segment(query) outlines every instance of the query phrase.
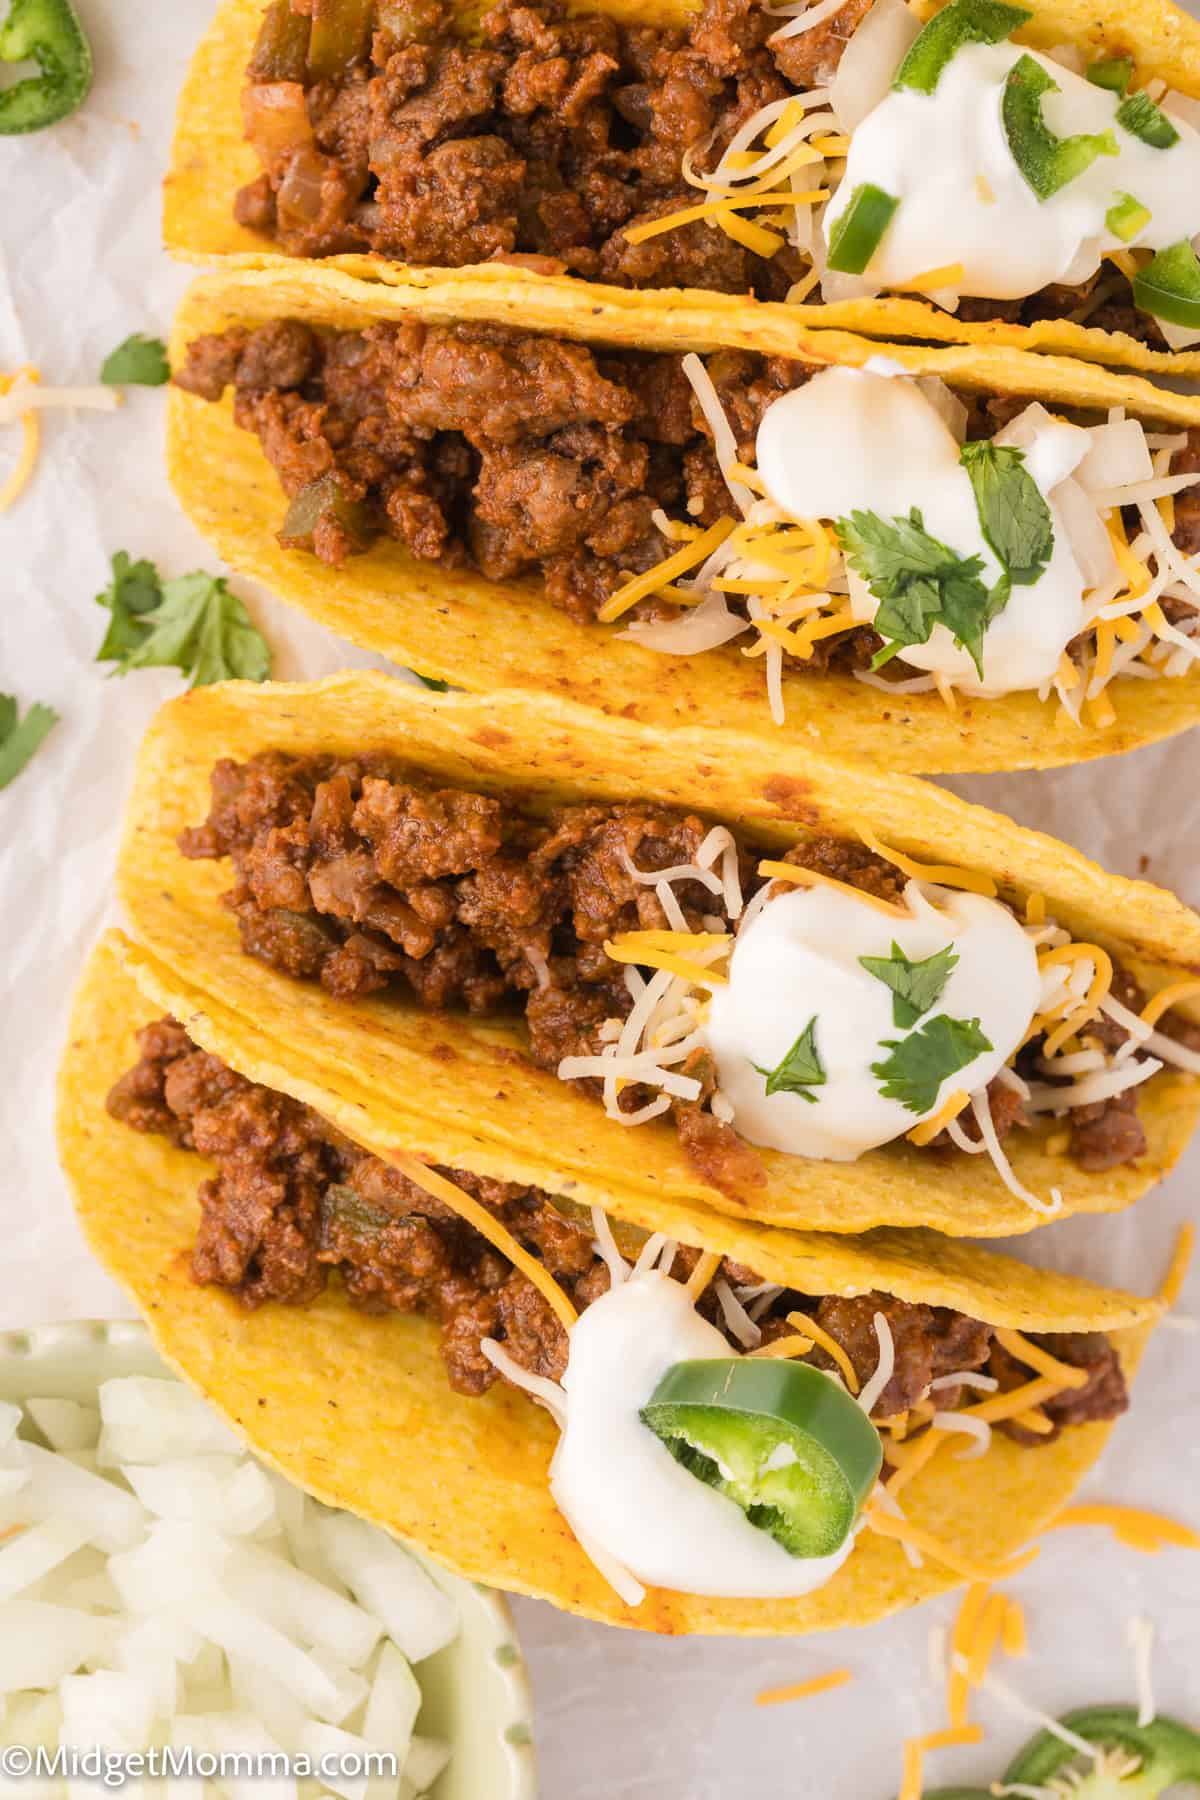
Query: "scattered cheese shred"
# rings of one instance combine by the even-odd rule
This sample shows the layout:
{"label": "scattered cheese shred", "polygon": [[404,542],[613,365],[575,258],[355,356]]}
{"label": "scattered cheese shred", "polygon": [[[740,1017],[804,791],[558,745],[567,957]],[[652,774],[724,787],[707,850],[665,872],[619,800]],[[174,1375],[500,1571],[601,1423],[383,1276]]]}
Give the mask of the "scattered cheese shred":
{"label": "scattered cheese shred", "polygon": [[1155,1554],[1167,1546],[1200,1551],[1200,1533],[1164,1516],[1145,1509],[1106,1503],[1082,1503],[1067,1508],[1046,1529],[1055,1530],[1077,1526],[1106,1525],[1121,1544],[1142,1553]]}
{"label": "scattered cheese shred", "polygon": [[578,1316],[575,1307],[541,1261],[523,1248],[492,1212],[456,1185],[411,1155],[394,1151],[388,1159],[409,1181],[446,1205],[475,1228],[537,1288],[567,1330],[574,1325]]}
{"label": "scattered cheese shred", "polygon": [[1170,1263],[1158,1294],[1166,1308],[1170,1308],[1176,1304],[1187,1276],[1194,1252],[1196,1235],[1195,1226],[1189,1222],[1184,1224],[1180,1229]]}
{"label": "scattered cheese shred", "polygon": [[[714,943],[728,942],[728,936],[708,933],[675,933],[663,931],[631,931],[604,942],[605,953],[616,962],[633,964],[667,971],[695,985],[725,985],[728,977],[688,956],[685,951],[705,949]],[[675,943],[685,954],[676,953]]]}
{"label": "scattered cheese shred", "polygon": [[814,1346],[814,1340],[806,1335],[788,1335],[759,1346],[747,1352],[750,1357],[761,1359],[786,1359],[807,1355]]}
{"label": "scattered cheese shred", "polygon": [[726,516],[659,564],[620,587],[609,598],[597,614],[600,623],[609,623],[620,617],[642,599],[704,561],[721,544],[734,528],[734,519]]}
{"label": "scattered cheese shred", "polygon": [[1113,978],[1113,965],[1108,953],[1093,943],[1071,943],[1052,950],[1039,959],[1043,969],[1056,963],[1085,958],[1093,963],[1094,973],[1086,998],[1046,1039],[1042,1054],[1046,1058],[1052,1058],[1072,1036],[1098,1015],[1102,1002],[1110,991]]}
{"label": "scattered cheese shred", "polygon": [[[40,446],[40,423],[36,410],[30,409],[20,416],[23,438],[21,451],[14,469],[0,490],[0,513],[9,509],[25,489],[35,468]],[[25,367],[8,376],[0,375],[0,394],[7,393],[22,377],[34,384],[40,380],[40,372],[34,367]]]}
{"label": "scattered cheese shred", "polygon": [[900,284],[903,289],[919,292],[960,287],[966,279],[964,264],[960,261],[923,271]]}
{"label": "scattered cheese shred", "polygon": [[972,1745],[981,1742],[983,1737],[982,1728],[977,1725],[938,1731],[907,1741],[904,1747],[904,1773],[898,1800],[921,1800],[923,1789],[923,1762],[926,1753],[940,1749]]}
{"label": "scattered cheese shred", "polygon": [[1005,1615],[1002,1631],[1002,1647],[1006,1656],[1011,1657],[1025,1656],[1028,1648],[1025,1613],[1020,1603],[1011,1597],[1007,1597]]}
{"label": "scattered cheese shred", "polygon": [[1040,1552],[1036,1545],[999,1567],[991,1569],[979,1565],[944,1544],[935,1534],[880,1509],[878,1505],[870,1505],[863,1514],[864,1522],[880,1535],[910,1545],[970,1581],[988,1583],[1013,1576],[1031,1564]]}
{"label": "scattered cheese shred", "polygon": [[685,1283],[688,1297],[694,1306],[707,1288],[720,1267],[722,1259],[720,1253],[703,1252]]}
{"label": "scattered cheese shred", "polygon": [[825,1350],[838,1366],[852,1395],[857,1396],[860,1391],[860,1382],[852,1361],[843,1347],[822,1327],[805,1314],[795,1312],[787,1314],[787,1322],[795,1327],[798,1331]]}
{"label": "scattered cheese shred", "polygon": [[883,843],[865,821],[855,819],[853,828],[863,844],[875,854],[890,862],[910,878],[932,882],[937,885],[960,889],[994,899],[998,890],[991,876],[952,865],[929,865],[920,863]]}
{"label": "scattered cheese shred", "polygon": [[951,1729],[963,1729],[968,1723],[969,1688],[966,1671],[977,1634],[980,1621],[990,1591],[987,1583],[972,1583],[967,1589],[955,1620],[951,1638],[946,1701],[949,1721]]}
{"label": "scattered cheese shred", "polygon": [[1040,925],[1045,923],[1047,915],[1047,908],[1045,896],[1040,893],[1033,893],[1027,897],[1025,909],[1025,919],[1027,923],[1034,925]]}
{"label": "scattered cheese shred", "polygon": [[995,1332],[996,1341],[1014,1358],[1065,1388],[1079,1388],[1087,1385],[1089,1376],[1086,1370],[1060,1361],[1042,1347],[1034,1344],[1015,1329],[997,1328]]}
{"label": "scattered cheese shred", "polygon": [[938,1112],[932,1118],[917,1126],[906,1134],[908,1141],[919,1147],[925,1146],[932,1142],[949,1123],[961,1113],[970,1102],[970,1094],[964,1090],[957,1090],[951,1094]]}
{"label": "scattered cheese shred", "polygon": [[915,1477],[932,1459],[946,1442],[947,1434],[936,1428],[931,1428],[904,1450],[896,1473],[887,1484],[887,1491],[893,1497],[911,1482]]}
{"label": "scattered cheese shred", "polygon": [[889,917],[908,919],[912,916],[907,909],[881,899],[849,884],[802,866],[773,860],[764,860],[758,864],[758,875],[804,886],[826,885],[880,911]]}
{"label": "scattered cheese shred", "polygon": [[852,1680],[852,1671],[847,1668],[839,1668],[803,1682],[761,1690],[755,1697],[755,1705],[768,1706],[813,1697],[844,1686]]}
{"label": "scattered cheese shred", "polygon": [[994,1591],[989,1596],[981,1614],[973,1642],[968,1652],[967,1682],[970,1688],[978,1688],[982,1683],[1002,1634],[1007,1606],[1005,1596]]}
{"label": "scattered cheese shred", "polygon": [[1145,1024],[1153,1027],[1167,1011],[1182,1000],[1200,994],[1200,979],[1188,978],[1166,986],[1153,995],[1143,1008],[1139,1016]]}

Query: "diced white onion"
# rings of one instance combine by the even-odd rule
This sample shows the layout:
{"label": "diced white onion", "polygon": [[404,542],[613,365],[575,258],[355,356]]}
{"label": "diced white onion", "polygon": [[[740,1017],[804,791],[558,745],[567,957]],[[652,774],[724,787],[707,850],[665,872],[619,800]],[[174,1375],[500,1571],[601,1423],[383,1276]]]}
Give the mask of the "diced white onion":
{"label": "diced white onion", "polygon": [[888,93],[898,67],[922,27],[904,0],[876,0],[846,45],[831,85],[831,106],[844,132],[853,132]]}
{"label": "diced white onion", "polygon": [[[1059,511],[1087,590],[1098,589],[1113,581],[1119,573],[1111,541],[1095,501],[1071,476],[1059,483],[1050,498]],[[1109,598],[1116,589],[1110,589]]]}
{"label": "diced white onion", "polygon": [[[917,378],[916,385],[960,444],[965,441],[969,414],[967,406],[939,376],[922,376]],[[903,0],[895,0],[901,11],[911,19],[912,15]],[[876,9],[883,1],[876,0]]]}
{"label": "diced white onion", "polygon": [[1090,447],[1075,471],[1074,479],[1090,493],[1149,479],[1153,472],[1150,452],[1143,426],[1138,420],[1126,419],[1088,427]]}

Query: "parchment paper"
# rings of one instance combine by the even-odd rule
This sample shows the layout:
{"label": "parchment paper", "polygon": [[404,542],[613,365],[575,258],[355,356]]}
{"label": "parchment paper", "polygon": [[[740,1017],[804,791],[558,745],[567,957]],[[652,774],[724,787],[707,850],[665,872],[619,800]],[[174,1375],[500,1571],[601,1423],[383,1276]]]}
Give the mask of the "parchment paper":
{"label": "parchment paper", "polygon": [[[55,705],[63,719],[28,770],[0,798],[0,1272],[0,1328],[128,1310],[77,1238],[50,1128],[53,1079],[70,992],[84,951],[105,916],[117,825],[135,743],[155,706],[179,686],[169,671],[112,680],[94,662],[105,619],[94,603],[116,549],[155,558],[168,575],[219,564],[176,509],[161,467],[162,393],[134,389],[118,415],[48,415],[36,484],[0,525],[0,689]],[[544,1791],[553,1800],[710,1800],[763,1793],[815,1800],[884,1800],[899,1787],[901,1738],[945,1723],[941,1698],[926,1668],[929,1628],[953,1614],[949,1602],[862,1633],[804,1642],[667,1642],[586,1625],[529,1602],[517,1607],[538,1696]],[[86,109],[51,132],[0,142],[0,370],[34,361],[48,383],[91,383],[105,354],[134,329],[164,334],[187,272],[171,267],[159,249],[158,184],[166,160],[174,93],[210,11],[208,0],[81,0],[100,73]],[[1029,1612],[1032,1655],[999,1671],[1031,1700],[1051,1708],[1133,1698],[1126,1620],[1139,1611],[1156,1621],[1159,1702],[1200,1724],[1200,1556],[1135,1557],[1093,1530],[1050,1537],[1038,1564],[1013,1585]],[[961,781],[958,789],[1077,843],[1119,871],[1151,875],[1200,904],[1200,753],[1195,738],[1079,770]],[[1200,1528],[1200,1338],[1165,1329],[1147,1357],[1133,1415],[1122,1424],[1091,1492],[1163,1508]],[[1179,1222],[1193,1211],[1200,1150],[1170,1182],[1123,1219],[1051,1229],[1021,1241],[1021,1252],[1136,1288],[1156,1286]],[[279,674],[314,675],[370,660],[239,582],[275,649]],[[987,1696],[977,1706],[989,1744],[930,1759],[929,1780],[993,1779],[1029,1729]],[[853,1684],[821,1699],[760,1711],[755,1691],[842,1665],[854,1670]],[[0,470],[7,470],[19,444],[14,431],[0,433]],[[1189,1298],[1200,1313],[1200,1277]]]}

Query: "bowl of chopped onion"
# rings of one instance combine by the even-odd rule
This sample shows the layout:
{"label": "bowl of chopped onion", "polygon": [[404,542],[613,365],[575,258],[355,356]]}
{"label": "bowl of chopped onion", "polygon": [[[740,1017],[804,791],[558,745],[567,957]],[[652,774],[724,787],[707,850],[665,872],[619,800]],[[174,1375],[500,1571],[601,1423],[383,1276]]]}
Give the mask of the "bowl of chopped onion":
{"label": "bowl of chopped onion", "polygon": [[188,1782],[189,1799],[220,1790],[232,1800],[418,1800],[533,1800],[536,1788],[529,1688],[508,1608],[500,1596],[450,1575],[352,1515],[327,1509],[257,1462],[208,1404],[168,1373],[140,1323],[74,1324],[0,1333],[0,1770],[22,1778],[27,1761],[31,1800],[67,1779],[170,1778]]}

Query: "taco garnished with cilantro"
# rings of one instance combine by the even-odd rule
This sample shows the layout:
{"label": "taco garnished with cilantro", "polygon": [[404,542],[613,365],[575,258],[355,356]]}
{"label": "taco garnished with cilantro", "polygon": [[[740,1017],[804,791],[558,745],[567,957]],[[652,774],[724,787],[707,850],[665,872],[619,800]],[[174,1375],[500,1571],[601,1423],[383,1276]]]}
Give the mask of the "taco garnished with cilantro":
{"label": "taco garnished with cilantro", "polygon": [[1117,751],[1192,725],[1200,708],[1200,400],[1105,370],[1033,355],[875,345],[834,333],[809,333],[804,357],[777,355],[741,327],[723,349],[683,350],[673,315],[578,309],[521,318],[517,295],[492,287],[463,284],[381,287],[321,268],[214,277],[196,286],[177,322],[169,455],[176,488],[190,513],[230,560],[356,641],[453,685],[537,687],[658,723],[707,722],[828,745],[915,771],[1054,764]]}
{"label": "taco garnished with cilantro", "polygon": [[190,981],[384,1095],[419,1091],[431,1117],[453,1116],[495,1146],[522,1147],[538,1186],[561,1191],[614,1179],[643,1192],[781,1224],[852,1233],[880,1225],[927,1225],[956,1236],[1002,1236],[1075,1212],[1117,1210],[1146,1190],[1176,1159],[1196,1117],[1200,1044],[1187,1012],[1195,1003],[1200,921],[1168,893],[1103,873],[1072,850],[923,784],[820,755],[760,760],[757,744],[719,732],[664,734],[528,695],[441,696],[362,673],[311,686],[205,689],[162,711],[145,744],[119,878],[135,935]]}

